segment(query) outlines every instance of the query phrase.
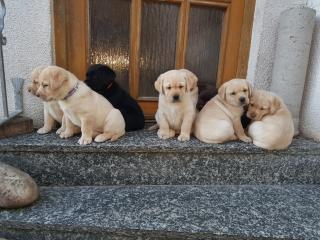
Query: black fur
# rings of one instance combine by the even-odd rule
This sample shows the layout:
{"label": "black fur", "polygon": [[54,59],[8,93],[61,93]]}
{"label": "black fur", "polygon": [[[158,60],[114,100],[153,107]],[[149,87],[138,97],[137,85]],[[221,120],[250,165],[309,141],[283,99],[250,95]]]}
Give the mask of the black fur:
{"label": "black fur", "polygon": [[85,82],[91,89],[104,96],[115,108],[119,109],[123,116],[125,121],[126,126],[125,131],[133,131],[145,128],[144,127],[145,121],[143,111],[135,100],[125,91],[119,86],[115,80],[116,76],[115,72],[109,67],[105,65],[99,64],[94,64],[89,67],[86,74],[86,78]]}

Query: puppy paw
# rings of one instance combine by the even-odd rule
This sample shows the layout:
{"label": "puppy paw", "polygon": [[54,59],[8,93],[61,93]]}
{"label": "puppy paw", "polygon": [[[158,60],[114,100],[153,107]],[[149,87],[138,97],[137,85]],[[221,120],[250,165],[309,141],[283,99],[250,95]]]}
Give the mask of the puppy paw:
{"label": "puppy paw", "polygon": [[81,145],[86,145],[91,143],[92,142],[92,138],[91,137],[87,137],[83,136],[79,139],[78,143]]}
{"label": "puppy paw", "polygon": [[61,132],[59,136],[60,138],[64,139],[69,138],[73,136],[73,133],[69,131],[63,131],[65,132]]}
{"label": "puppy paw", "polygon": [[162,130],[159,129],[157,133],[159,138],[162,139],[166,139],[171,138],[175,136],[175,131],[170,129],[171,130],[166,131]]}
{"label": "puppy paw", "polygon": [[190,139],[190,134],[182,133],[178,136],[178,140],[181,141],[189,141]]}
{"label": "puppy paw", "polygon": [[38,135],[39,134],[45,134],[51,131],[51,129],[44,127],[43,127],[37,130]]}
{"label": "puppy paw", "polygon": [[240,139],[240,140],[244,142],[251,143],[252,141],[253,140],[249,137],[245,135],[238,138]]}
{"label": "puppy paw", "polygon": [[99,143],[102,142],[103,142],[108,140],[112,137],[106,134],[100,134],[96,136],[94,140],[94,141]]}
{"label": "puppy paw", "polygon": [[56,134],[59,135],[64,131],[66,130],[61,127],[58,129],[57,128]]}

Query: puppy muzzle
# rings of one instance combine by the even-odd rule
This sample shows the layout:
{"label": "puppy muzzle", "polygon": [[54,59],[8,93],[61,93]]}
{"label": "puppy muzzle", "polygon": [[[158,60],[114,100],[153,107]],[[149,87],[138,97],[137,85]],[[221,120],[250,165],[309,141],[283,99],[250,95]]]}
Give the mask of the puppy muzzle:
{"label": "puppy muzzle", "polygon": [[180,100],[180,96],[178,95],[174,95],[172,98],[172,102],[179,102]]}

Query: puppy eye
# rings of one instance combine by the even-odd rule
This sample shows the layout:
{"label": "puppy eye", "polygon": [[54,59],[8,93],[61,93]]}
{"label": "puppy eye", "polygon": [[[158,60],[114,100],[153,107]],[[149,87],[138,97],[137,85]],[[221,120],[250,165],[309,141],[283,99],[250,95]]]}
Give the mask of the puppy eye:
{"label": "puppy eye", "polygon": [[265,110],[265,108],[263,107],[261,107],[260,110]]}
{"label": "puppy eye", "polygon": [[170,90],[171,88],[171,86],[168,86],[167,89]]}
{"label": "puppy eye", "polygon": [[48,87],[48,84],[44,84],[43,87],[44,88]]}
{"label": "puppy eye", "polygon": [[254,107],[253,106],[255,105],[251,103],[250,106]]}
{"label": "puppy eye", "polygon": [[235,95],[237,93],[233,92],[232,91],[231,95]]}
{"label": "puppy eye", "polygon": [[179,86],[179,89],[182,89],[183,87],[184,86]]}
{"label": "puppy eye", "polygon": [[244,89],[243,92],[247,92],[247,89]]}

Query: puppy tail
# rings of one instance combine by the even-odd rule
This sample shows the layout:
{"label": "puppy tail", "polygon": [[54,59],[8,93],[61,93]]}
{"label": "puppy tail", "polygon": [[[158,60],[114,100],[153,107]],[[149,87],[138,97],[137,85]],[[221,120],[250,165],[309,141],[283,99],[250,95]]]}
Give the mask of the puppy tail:
{"label": "puppy tail", "polygon": [[155,124],[151,126],[148,128],[148,131],[151,131],[159,129],[159,125],[157,124]]}

